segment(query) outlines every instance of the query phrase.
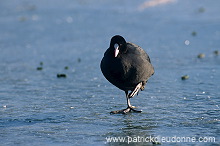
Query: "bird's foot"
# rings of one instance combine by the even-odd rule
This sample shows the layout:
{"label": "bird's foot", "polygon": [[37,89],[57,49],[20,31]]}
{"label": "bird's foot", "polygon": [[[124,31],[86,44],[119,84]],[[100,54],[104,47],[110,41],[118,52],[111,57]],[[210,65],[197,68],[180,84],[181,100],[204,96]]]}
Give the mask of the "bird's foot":
{"label": "bird's foot", "polygon": [[126,109],[114,111],[111,111],[110,114],[126,114],[130,112],[142,113],[141,112],[143,111],[141,110],[137,110],[133,109],[136,107],[132,106],[131,107],[127,107]]}

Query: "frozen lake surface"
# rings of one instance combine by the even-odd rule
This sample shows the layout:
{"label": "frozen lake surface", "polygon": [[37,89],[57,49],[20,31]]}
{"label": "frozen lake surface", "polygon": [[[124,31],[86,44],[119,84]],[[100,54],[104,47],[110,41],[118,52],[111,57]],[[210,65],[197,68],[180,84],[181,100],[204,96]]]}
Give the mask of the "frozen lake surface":
{"label": "frozen lake surface", "polygon": [[[129,0],[105,0],[75,0],[46,0],[42,1],[26,0],[6,0],[0,2],[0,106],[0,145],[30,145],[34,146],[43,145],[126,145],[128,141],[119,143],[107,142],[106,137],[118,137],[133,138],[131,145],[153,145],[152,142],[141,141],[135,143],[135,137],[195,137],[197,142],[159,142],[163,145],[220,145],[220,56],[214,54],[215,49],[220,51],[220,0],[162,0],[160,4],[158,0],[151,1],[139,0],[135,1]],[[99,65],[105,51],[109,46],[111,37],[117,34],[122,35],[126,40],[137,44],[146,50],[150,57],[156,73],[150,79],[145,89],[131,100],[132,104],[143,110],[143,113],[133,113],[126,115],[109,115],[110,111],[126,108],[126,101],[124,93],[109,83],[101,73]],[[57,78],[57,74],[66,74],[67,78]],[[199,53],[205,54],[205,58],[196,58]],[[182,75],[188,75],[189,79],[181,80]],[[206,138],[215,138],[209,141]],[[37,70],[39,66],[43,70]]]}

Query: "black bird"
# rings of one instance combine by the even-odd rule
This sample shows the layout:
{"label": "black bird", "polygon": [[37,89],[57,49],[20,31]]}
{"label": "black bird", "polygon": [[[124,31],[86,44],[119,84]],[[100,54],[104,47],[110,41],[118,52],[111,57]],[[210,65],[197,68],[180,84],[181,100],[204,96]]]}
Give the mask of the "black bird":
{"label": "black bird", "polygon": [[[139,91],[139,90],[143,90],[148,80],[154,73],[154,69],[151,63],[150,59],[148,55],[142,48],[137,45],[133,43],[127,42],[125,40],[122,36],[118,35],[115,36],[111,38],[110,46],[105,52],[100,65],[103,74],[108,81],[117,87],[125,92],[127,100],[127,106],[129,106],[125,109],[116,111],[112,111],[111,113],[121,113],[125,114],[132,111],[137,112],[143,112],[134,109],[135,107],[130,104],[130,98],[134,97]],[[129,94],[128,91],[132,91]]]}

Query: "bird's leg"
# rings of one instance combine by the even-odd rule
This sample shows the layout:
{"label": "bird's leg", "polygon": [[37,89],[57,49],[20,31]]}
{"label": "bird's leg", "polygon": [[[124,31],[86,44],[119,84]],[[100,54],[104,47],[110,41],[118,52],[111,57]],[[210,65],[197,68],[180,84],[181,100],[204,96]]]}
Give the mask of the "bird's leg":
{"label": "bird's leg", "polygon": [[143,85],[141,81],[139,84],[138,83],[134,90],[130,93],[129,94],[129,98],[131,98],[135,96],[137,93],[138,95],[139,90],[144,87],[142,87]]}
{"label": "bird's leg", "polygon": [[[127,112],[132,112],[130,111],[141,113],[139,112],[143,112],[138,110],[133,109],[136,107],[134,106],[132,106],[130,102],[130,97],[131,99],[130,94],[132,93],[128,94],[128,92],[126,93],[127,103],[127,107],[128,105],[127,109],[124,110],[125,115]],[[137,93],[136,91],[135,95]],[[137,91],[139,91],[138,89]]]}
{"label": "bird's leg", "polygon": [[139,113],[143,111],[139,111],[134,109],[135,107],[131,105],[130,100],[130,94],[128,94],[128,91],[125,91],[127,102],[127,106],[129,106],[125,109],[116,111],[109,112],[112,114],[116,114],[120,113],[125,114],[132,111],[134,112],[138,112]]}

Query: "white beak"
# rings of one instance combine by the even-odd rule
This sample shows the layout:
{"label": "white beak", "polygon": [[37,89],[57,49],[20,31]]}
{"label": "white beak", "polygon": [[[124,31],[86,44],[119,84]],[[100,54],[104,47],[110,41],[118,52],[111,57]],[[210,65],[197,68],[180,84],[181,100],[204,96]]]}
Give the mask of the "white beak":
{"label": "white beak", "polygon": [[119,53],[119,45],[117,43],[114,45],[115,51],[115,52],[114,56],[117,57]]}

